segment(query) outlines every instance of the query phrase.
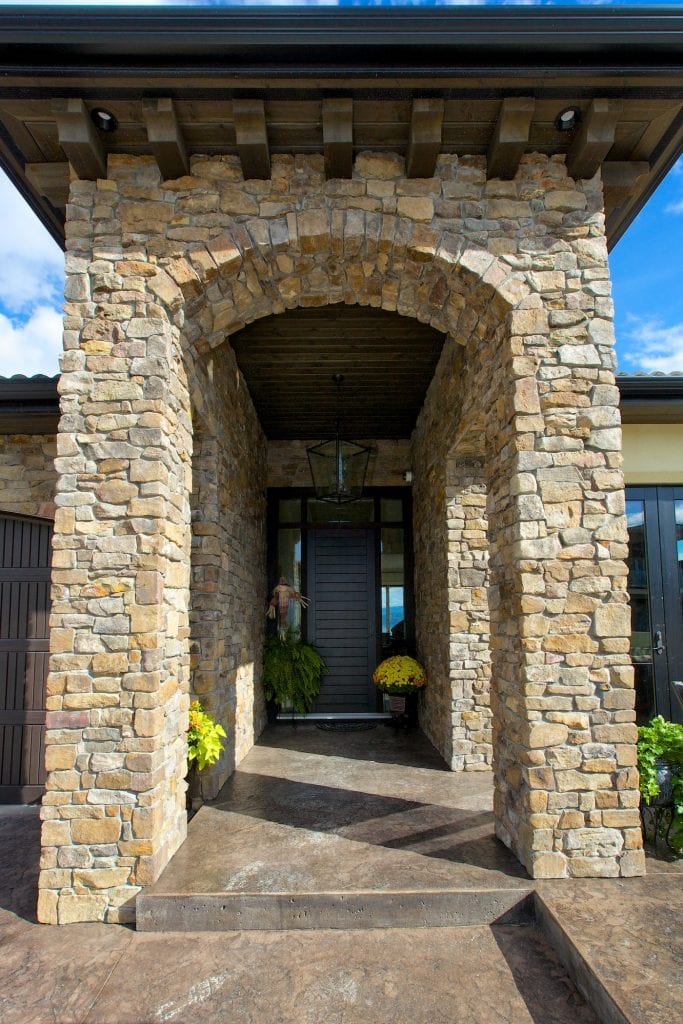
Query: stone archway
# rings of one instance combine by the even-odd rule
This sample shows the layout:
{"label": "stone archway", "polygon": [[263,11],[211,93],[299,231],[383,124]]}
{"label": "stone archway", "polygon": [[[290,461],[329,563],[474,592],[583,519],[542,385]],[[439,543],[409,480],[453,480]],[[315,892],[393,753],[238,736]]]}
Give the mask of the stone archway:
{"label": "stone archway", "polygon": [[[171,277],[197,312],[183,324],[183,334],[187,339],[186,358],[197,367],[206,359],[215,368],[227,346],[225,332],[298,305],[323,305],[341,300],[350,304],[370,304],[414,318],[448,332],[449,338],[433,387],[456,389],[449,397],[451,416],[437,408],[435,427],[429,398],[422,419],[427,425],[418,429],[417,448],[422,444],[418,436],[426,430],[429,456],[416,458],[417,474],[416,493],[420,493],[423,466],[433,464],[445,466],[446,452],[469,414],[468,401],[458,394],[462,354],[469,342],[474,355],[483,338],[503,338],[505,317],[511,306],[511,296],[527,295],[530,289],[516,276],[506,271],[488,254],[456,237],[401,223],[397,217],[375,218],[375,236],[353,248],[354,259],[365,268],[362,277],[355,273],[356,263],[346,264],[337,254],[345,248],[344,222],[322,209],[300,215],[292,235],[297,241],[288,247],[285,261],[274,246],[262,242],[257,251],[254,239],[263,235],[263,223],[249,220],[239,229],[222,236],[210,246],[212,264],[196,250],[165,264],[164,273]],[[439,689],[438,680],[449,675],[448,624],[438,631],[426,610],[431,600],[418,601],[418,642],[423,648],[434,682],[426,696],[424,724],[431,739],[452,765],[451,749],[454,734],[449,697]],[[418,536],[416,573],[423,579],[434,576],[432,567],[423,564]],[[213,793],[225,777],[225,770],[216,773],[209,789]],[[211,288],[211,308],[200,300],[199,284],[206,295]],[[445,607],[447,583],[435,600]],[[291,268],[298,267],[302,275],[295,287]],[[435,648],[444,648],[438,670]],[[283,237],[288,229],[285,223],[275,222]],[[443,637],[436,645],[428,641],[431,636]],[[490,755],[476,763],[490,764]],[[200,388],[205,402],[207,388]],[[252,286],[257,272],[258,288]],[[160,289],[156,278],[151,286]]]}
{"label": "stone archway", "polygon": [[[460,187],[457,159],[445,158],[424,195],[407,192],[399,160],[358,159],[354,181],[328,189],[318,171],[276,157],[272,183],[239,183],[229,159],[193,163],[194,177],[159,185],[157,170],[147,159],[111,159],[109,182],[72,185],[71,243],[59,447],[50,698],[40,920],[125,919],[137,888],[155,879],[184,836],[184,727],[190,671],[189,624],[191,414],[203,431],[199,458],[234,458],[239,444],[224,415],[230,408],[245,437],[254,429],[248,394],[229,361],[229,336],[254,319],[293,307],[339,301],[373,305],[427,322],[450,337],[415,432],[415,450],[420,456],[415,489],[434,512],[419,541],[423,580],[436,564],[433,613],[423,615],[422,633],[436,637],[429,672],[450,675],[452,631],[464,624],[448,595],[448,458],[483,437],[491,572],[491,667],[497,830],[535,877],[642,871],[634,773],[627,609],[623,574],[624,529],[611,326],[588,286],[606,265],[600,224],[587,214],[585,234],[573,231],[577,208],[596,185],[562,178],[552,161],[532,161],[523,169],[542,197],[544,173],[555,189],[549,209],[487,197],[482,176],[465,163]],[[459,187],[480,189],[482,212],[498,216],[495,238],[443,203]],[[433,692],[446,697],[428,729],[447,744],[453,687],[439,680]],[[87,211],[111,209],[103,228]],[[470,538],[463,532],[460,558],[467,558]],[[525,258],[518,238],[530,236],[529,253]],[[219,500],[210,527],[221,526]]]}

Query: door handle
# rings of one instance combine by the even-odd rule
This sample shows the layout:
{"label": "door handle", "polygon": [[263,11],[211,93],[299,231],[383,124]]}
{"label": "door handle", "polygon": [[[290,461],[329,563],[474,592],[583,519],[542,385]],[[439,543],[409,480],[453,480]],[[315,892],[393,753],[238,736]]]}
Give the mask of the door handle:
{"label": "door handle", "polygon": [[654,634],[653,641],[653,649],[655,654],[662,655],[665,651],[665,647],[663,641],[663,630],[656,630]]}

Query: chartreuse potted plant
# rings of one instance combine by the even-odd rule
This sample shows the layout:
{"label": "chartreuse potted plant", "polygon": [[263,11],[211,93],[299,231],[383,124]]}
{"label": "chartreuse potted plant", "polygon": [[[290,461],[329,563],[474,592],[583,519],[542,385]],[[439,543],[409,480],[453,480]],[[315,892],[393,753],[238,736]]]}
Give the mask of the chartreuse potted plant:
{"label": "chartreuse potted plant", "polygon": [[424,667],[415,659],[407,655],[395,655],[383,660],[376,668],[373,674],[373,680],[379,691],[389,696],[389,709],[393,718],[408,725],[416,717],[416,694],[427,685],[427,676]]}
{"label": "chartreuse potted plant", "polygon": [[[654,809],[653,820],[654,838],[655,844],[663,829],[668,843],[679,852],[683,851],[683,725],[667,721],[660,715],[638,729],[638,767],[640,779],[640,790],[644,806]],[[672,811],[670,820],[657,811],[666,806]]]}
{"label": "chartreuse potted plant", "polygon": [[297,631],[289,627],[283,631],[267,635],[264,645],[263,674],[264,691],[269,707],[269,719],[273,721],[280,709],[287,709],[300,714],[308,714],[321,689],[323,677],[328,667],[315,645],[303,641]]}
{"label": "chartreuse potted plant", "polygon": [[217,762],[224,747],[223,741],[226,737],[226,733],[222,725],[214,720],[212,716],[203,710],[202,705],[197,699],[190,704],[189,717],[189,726],[187,735],[188,749],[188,809],[190,809],[193,797],[199,796],[198,774]]}

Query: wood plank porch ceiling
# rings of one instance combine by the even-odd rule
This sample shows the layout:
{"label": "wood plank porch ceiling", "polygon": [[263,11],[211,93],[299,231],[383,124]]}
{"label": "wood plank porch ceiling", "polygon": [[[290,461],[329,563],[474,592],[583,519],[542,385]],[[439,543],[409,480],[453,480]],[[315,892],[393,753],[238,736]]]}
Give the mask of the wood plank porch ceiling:
{"label": "wood plank porch ceiling", "polygon": [[333,373],[344,374],[340,412],[344,436],[351,438],[409,438],[436,366],[445,336],[418,321],[368,307],[336,305],[320,308],[301,308],[257,321],[229,338],[265,433],[269,439],[321,439],[333,436],[338,407],[337,389],[332,380]]}

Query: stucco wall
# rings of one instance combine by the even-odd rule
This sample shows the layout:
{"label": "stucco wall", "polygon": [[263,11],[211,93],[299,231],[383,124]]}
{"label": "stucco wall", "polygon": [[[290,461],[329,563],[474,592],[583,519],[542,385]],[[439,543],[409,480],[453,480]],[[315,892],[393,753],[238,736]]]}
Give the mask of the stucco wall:
{"label": "stucco wall", "polygon": [[683,423],[663,423],[641,424],[630,423],[622,425],[623,441],[624,472],[627,485],[650,485],[683,484]]}

